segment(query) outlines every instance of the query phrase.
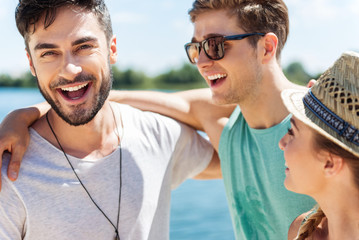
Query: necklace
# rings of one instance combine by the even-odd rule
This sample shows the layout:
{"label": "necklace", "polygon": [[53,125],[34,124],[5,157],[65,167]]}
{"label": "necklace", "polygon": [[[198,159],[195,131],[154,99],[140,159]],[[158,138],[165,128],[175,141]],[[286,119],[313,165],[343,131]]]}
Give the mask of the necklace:
{"label": "necklace", "polygon": [[[118,138],[119,144],[120,153],[119,166],[119,195],[118,206],[117,221],[116,225],[114,224],[104,212],[94,200],[89,192],[79,177],[74,168],[72,164],[59,141],[56,134],[55,133],[49,120],[48,115],[49,112],[46,113],[46,119],[49,126],[60,148],[64,155],[72,170],[74,174],[92,202],[96,207],[113,227],[115,231],[115,240],[120,240],[120,238],[118,228],[120,213],[121,198],[122,188],[122,155],[121,138],[119,133],[115,115],[111,106],[110,104],[110,106],[114,120],[116,129],[116,133],[115,133]],[[123,125],[121,116],[120,115],[122,128],[123,130]]]}

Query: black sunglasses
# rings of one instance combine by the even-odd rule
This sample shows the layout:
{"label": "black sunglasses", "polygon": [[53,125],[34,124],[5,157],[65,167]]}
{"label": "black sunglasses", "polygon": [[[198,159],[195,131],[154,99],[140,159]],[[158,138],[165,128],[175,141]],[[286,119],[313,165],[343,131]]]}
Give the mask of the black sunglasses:
{"label": "black sunglasses", "polygon": [[210,37],[206,39],[201,42],[193,42],[185,44],[185,50],[189,59],[189,61],[193,64],[195,64],[198,60],[201,49],[203,48],[204,51],[207,57],[212,60],[219,60],[223,58],[225,54],[224,47],[224,42],[230,40],[241,40],[250,36],[258,35],[262,36],[266,35],[263,33],[248,33],[244,34],[235,35],[227,36],[218,36]]}

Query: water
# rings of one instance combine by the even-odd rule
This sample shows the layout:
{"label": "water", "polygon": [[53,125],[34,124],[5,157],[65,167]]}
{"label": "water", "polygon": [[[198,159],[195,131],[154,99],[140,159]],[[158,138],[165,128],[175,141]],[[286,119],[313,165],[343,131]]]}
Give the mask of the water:
{"label": "water", "polygon": [[2,120],[5,116],[8,113],[12,110],[19,108],[30,106],[30,105],[44,101],[38,89],[13,88],[1,88],[0,86],[0,120]]}
{"label": "water", "polygon": [[[234,240],[234,237],[226,200],[223,183],[221,180],[202,181],[198,180],[188,180],[172,192],[170,231],[170,240]],[[15,109],[24,107],[44,101],[38,89],[1,88],[0,89],[0,120],[2,120],[7,113]]]}

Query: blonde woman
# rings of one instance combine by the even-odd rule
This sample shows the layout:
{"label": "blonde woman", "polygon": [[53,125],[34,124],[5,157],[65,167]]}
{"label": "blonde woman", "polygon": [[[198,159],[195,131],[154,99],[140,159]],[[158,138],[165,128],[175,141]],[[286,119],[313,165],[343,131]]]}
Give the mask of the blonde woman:
{"label": "blonde woman", "polygon": [[279,141],[279,146],[284,152],[287,167],[286,172],[285,187],[289,190],[314,197],[318,204],[310,212],[302,214],[291,224],[288,234],[288,239],[359,239],[359,116],[359,53],[347,52],[342,55],[318,80],[314,86],[308,91],[292,90],[286,90],[282,92],[282,98],[287,108],[293,115],[291,119],[291,128],[285,136]]}

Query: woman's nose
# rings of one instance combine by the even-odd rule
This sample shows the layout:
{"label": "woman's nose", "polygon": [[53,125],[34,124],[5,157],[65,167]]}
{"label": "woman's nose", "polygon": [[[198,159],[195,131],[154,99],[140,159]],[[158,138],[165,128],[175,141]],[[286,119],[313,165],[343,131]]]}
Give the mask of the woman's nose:
{"label": "woman's nose", "polygon": [[284,151],[285,148],[287,143],[287,138],[288,134],[285,134],[281,139],[278,144],[280,149]]}

